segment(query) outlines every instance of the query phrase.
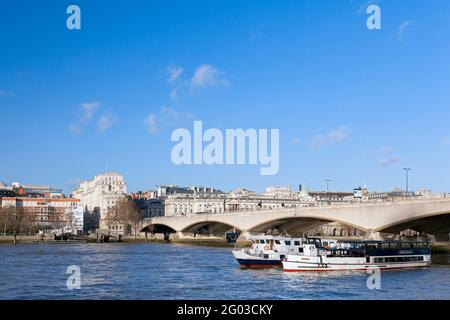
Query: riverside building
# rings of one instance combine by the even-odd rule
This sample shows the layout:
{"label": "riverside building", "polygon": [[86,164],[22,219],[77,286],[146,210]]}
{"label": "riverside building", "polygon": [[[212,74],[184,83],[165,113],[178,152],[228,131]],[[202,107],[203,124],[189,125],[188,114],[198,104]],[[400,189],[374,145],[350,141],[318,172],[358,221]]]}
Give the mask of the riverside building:
{"label": "riverside building", "polygon": [[[79,199],[84,211],[86,220],[90,222],[85,229],[94,230],[99,227],[101,229],[109,229],[107,218],[108,210],[115,206],[119,200],[127,196],[127,185],[122,175],[112,172],[107,172],[94,177],[93,180],[81,182],[79,186],[72,194],[73,198]],[[114,231],[117,232],[116,228]]]}
{"label": "riverside building", "polygon": [[84,224],[82,207],[80,205],[80,200],[72,198],[66,198],[59,189],[55,189],[44,186],[21,186],[16,182],[12,187],[8,187],[4,183],[0,191],[0,206],[5,212],[9,209],[18,210],[22,210],[25,215],[30,218],[30,226],[36,226],[41,228],[64,229],[64,232],[75,234],[82,234]]}
{"label": "riverside building", "polygon": [[175,193],[171,194],[165,197],[164,201],[165,209],[165,216],[186,216],[198,214],[216,214],[243,211],[272,210],[286,208],[292,208],[309,206],[314,200],[305,191],[292,192],[290,187],[271,187],[267,188],[265,193],[260,194],[244,189],[238,189],[228,193],[224,193],[215,189],[207,188],[192,187],[188,188],[191,192]]}

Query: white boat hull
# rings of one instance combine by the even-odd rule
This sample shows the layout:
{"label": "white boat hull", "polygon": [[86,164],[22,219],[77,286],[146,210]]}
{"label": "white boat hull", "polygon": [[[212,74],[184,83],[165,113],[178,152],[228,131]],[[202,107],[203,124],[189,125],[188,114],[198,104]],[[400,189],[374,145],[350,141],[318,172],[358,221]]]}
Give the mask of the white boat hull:
{"label": "white boat hull", "polygon": [[287,260],[282,262],[283,264],[283,270],[286,272],[317,272],[338,271],[357,270],[366,271],[364,270],[379,269],[383,270],[394,269],[423,268],[431,266],[431,256],[423,256],[423,261],[419,261],[384,263],[376,263],[372,261],[368,263],[366,258],[349,258],[305,257],[301,257],[289,256]]}

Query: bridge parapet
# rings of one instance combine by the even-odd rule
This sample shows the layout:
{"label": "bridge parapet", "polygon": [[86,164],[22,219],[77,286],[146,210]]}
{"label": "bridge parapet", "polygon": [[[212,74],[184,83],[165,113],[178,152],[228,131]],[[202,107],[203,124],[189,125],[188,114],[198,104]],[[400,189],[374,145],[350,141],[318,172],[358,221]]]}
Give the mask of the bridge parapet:
{"label": "bridge parapet", "polygon": [[322,223],[333,222],[339,222],[363,230],[371,232],[378,232],[396,224],[404,223],[409,220],[419,219],[448,214],[450,213],[450,198],[439,198],[435,199],[406,200],[393,202],[361,203],[346,205],[319,206],[270,210],[243,211],[215,214],[201,214],[185,216],[163,217],[146,219],[145,225],[164,225],[178,232],[184,232],[194,225],[212,223],[223,224],[240,230],[244,232],[251,232],[261,226],[269,226],[299,220],[317,221]]}

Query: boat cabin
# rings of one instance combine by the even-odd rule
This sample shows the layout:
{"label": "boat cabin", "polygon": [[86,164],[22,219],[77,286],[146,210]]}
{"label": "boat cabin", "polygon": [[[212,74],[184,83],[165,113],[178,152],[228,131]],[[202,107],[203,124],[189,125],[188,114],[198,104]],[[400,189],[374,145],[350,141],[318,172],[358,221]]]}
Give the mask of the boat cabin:
{"label": "boat cabin", "polygon": [[394,241],[363,241],[359,242],[339,242],[336,246],[327,248],[323,247],[319,249],[319,255],[326,255],[329,257],[356,257],[379,256],[388,256],[411,255],[428,255],[431,251],[430,246],[428,242]]}

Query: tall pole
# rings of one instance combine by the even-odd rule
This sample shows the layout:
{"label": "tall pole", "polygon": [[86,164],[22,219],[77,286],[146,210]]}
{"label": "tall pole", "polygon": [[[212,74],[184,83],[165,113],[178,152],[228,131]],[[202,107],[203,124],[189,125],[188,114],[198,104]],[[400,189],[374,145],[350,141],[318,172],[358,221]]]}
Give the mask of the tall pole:
{"label": "tall pole", "polygon": [[408,195],[409,189],[409,172],[413,169],[409,168],[403,168],[403,169],[406,173],[406,192]]}
{"label": "tall pole", "polygon": [[329,183],[333,181],[329,179],[325,179],[325,180],[327,187],[326,192],[327,190],[327,195],[329,192]]}

